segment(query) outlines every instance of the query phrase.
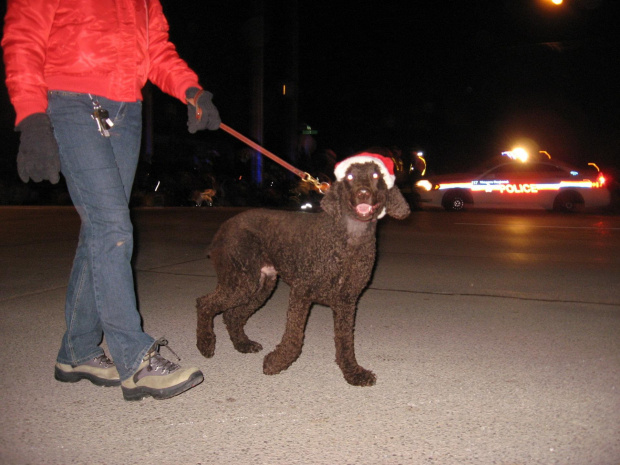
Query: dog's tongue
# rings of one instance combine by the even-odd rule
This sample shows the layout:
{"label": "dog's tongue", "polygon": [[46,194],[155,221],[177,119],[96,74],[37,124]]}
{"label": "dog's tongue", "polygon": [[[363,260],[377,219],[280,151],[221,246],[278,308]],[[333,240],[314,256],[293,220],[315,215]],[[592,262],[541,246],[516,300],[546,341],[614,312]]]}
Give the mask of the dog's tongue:
{"label": "dog's tongue", "polygon": [[364,203],[363,203],[356,206],[356,210],[358,214],[363,215],[368,215],[372,210],[372,206],[368,204]]}

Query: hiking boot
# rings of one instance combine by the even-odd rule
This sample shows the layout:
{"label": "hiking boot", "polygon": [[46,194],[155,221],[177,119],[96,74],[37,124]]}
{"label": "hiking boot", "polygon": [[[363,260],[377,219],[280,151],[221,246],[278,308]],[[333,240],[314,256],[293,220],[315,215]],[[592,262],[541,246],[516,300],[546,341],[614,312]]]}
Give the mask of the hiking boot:
{"label": "hiking boot", "polygon": [[[162,338],[155,342],[139,366],[135,374],[121,383],[124,399],[129,401],[140,400],[145,397],[150,396],[157,400],[165,399],[175,396],[201,383],[204,379],[203,374],[198,368],[183,368],[176,364],[167,360],[159,354],[159,346],[167,346],[168,341]],[[174,352],[168,348],[175,356]]]}
{"label": "hiking boot", "polygon": [[55,366],[55,371],[54,375],[56,380],[63,382],[68,382],[73,383],[85,379],[90,380],[95,385],[108,387],[111,386],[117,386],[121,384],[119,374],[113,362],[104,354],[103,354],[78,366],[74,366],[57,362]]}

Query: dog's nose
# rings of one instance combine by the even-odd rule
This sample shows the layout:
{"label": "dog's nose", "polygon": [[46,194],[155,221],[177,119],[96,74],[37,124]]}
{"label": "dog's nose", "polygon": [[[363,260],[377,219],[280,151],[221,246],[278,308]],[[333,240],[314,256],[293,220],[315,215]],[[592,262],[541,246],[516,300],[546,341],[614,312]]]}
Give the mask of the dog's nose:
{"label": "dog's nose", "polygon": [[370,190],[363,188],[359,189],[356,193],[356,195],[358,202],[363,203],[367,203],[371,196]]}

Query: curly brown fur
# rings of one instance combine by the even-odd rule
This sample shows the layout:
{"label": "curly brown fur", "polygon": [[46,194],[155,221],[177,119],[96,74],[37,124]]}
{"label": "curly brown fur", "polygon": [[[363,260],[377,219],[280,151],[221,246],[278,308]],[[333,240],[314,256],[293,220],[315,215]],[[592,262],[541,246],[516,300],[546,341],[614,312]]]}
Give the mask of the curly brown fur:
{"label": "curly brown fur", "polygon": [[[388,189],[375,163],[351,164],[344,179],[333,184],[321,203],[324,212],[313,214],[258,209],[244,212],[225,222],[216,234],[210,249],[218,280],[217,287],[212,293],[197,299],[197,347],[206,358],[214,355],[216,337],[213,330],[213,318],[221,312],[234,347],[242,353],[259,352],[263,346],[247,337],[244,327],[249,318],[269,298],[275,287],[278,276],[291,287],[290,300],[284,336],[275,349],[264,358],[263,368],[264,374],[276,374],[288,368],[300,356],[309,311],[313,303],[330,306],[333,312],[337,363],[349,384],[362,386],[375,385],[376,375],[357,364],[354,349],[354,326],[357,301],[370,279],[375,261],[377,219],[384,211],[390,216],[401,219],[409,215],[409,207],[396,187]],[[357,208],[360,203],[373,208]]]}

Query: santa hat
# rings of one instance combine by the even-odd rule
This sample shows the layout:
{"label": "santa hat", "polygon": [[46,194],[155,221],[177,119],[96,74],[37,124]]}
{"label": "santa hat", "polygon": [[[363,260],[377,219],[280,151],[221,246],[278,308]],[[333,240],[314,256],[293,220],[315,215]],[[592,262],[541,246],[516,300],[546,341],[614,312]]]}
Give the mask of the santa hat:
{"label": "santa hat", "polygon": [[335,165],[334,173],[337,181],[342,181],[352,164],[374,163],[378,166],[382,176],[388,188],[392,188],[395,183],[394,164],[391,158],[382,156],[378,154],[367,152],[363,152],[352,156],[340,162]]}

